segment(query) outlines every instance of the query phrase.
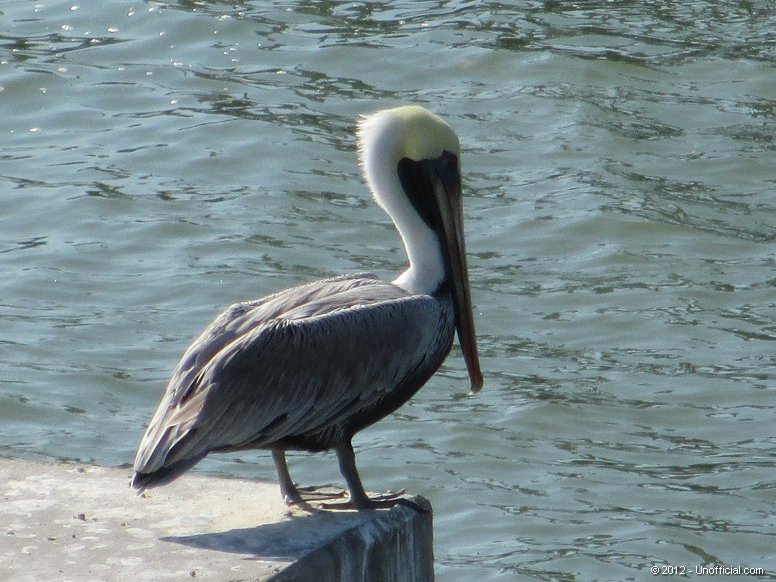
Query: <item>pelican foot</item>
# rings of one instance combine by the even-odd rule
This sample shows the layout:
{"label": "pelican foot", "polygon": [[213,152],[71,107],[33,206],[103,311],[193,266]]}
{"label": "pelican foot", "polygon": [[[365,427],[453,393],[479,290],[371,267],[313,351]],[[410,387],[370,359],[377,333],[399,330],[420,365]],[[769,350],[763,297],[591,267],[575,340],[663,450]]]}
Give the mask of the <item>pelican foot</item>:
{"label": "pelican foot", "polygon": [[304,502],[340,499],[345,498],[348,494],[347,490],[342,489],[332,486],[309,486],[299,488],[300,496]]}
{"label": "pelican foot", "polygon": [[359,500],[347,499],[346,501],[327,503],[322,503],[317,505],[318,509],[331,510],[345,510],[380,509],[391,508],[397,505],[405,505],[424,513],[428,512],[428,508],[422,506],[404,495],[406,490],[402,489],[396,492],[387,492],[363,499]]}
{"label": "pelican foot", "polygon": [[331,486],[308,486],[295,488],[291,491],[287,491],[283,495],[284,502],[289,506],[295,506],[311,508],[319,501],[342,499],[347,496],[347,491]]}

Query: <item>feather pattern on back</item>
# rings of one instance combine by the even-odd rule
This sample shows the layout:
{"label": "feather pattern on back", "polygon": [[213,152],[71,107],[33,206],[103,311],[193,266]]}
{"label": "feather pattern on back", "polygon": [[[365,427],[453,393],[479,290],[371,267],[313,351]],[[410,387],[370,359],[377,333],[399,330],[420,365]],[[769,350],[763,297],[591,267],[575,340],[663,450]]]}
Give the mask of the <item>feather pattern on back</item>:
{"label": "feather pattern on back", "polygon": [[452,303],[427,295],[414,295],[369,273],[329,278],[250,302],[234,304],[217,317],[184,354],[173,375],[156,415],[152,418],[134,464],[139,477],[169,471],[172,478],[204,457],[208,452],[274,447],[322,450],[350,440],[353,434],[396,409],[420,388],[446,357],[452,345],[454,326]]}

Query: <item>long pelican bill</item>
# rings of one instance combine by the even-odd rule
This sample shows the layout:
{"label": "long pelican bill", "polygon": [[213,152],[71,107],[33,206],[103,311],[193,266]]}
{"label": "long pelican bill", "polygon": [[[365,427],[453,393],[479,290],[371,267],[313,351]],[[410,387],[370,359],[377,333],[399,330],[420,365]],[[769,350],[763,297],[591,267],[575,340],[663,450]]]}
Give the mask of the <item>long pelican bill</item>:
{"label": "long pelican bill", "polygon": [[441,226],[443,231],[445,250],[453,284],[456,314],[456,328],[470,379],[472,392],[479,392],[484,384],[479,362],[467,267],[463,217],[460,173],[457,156],[446,152],[438,159],[432,162],[435,171],[428,172],[440,216]]}

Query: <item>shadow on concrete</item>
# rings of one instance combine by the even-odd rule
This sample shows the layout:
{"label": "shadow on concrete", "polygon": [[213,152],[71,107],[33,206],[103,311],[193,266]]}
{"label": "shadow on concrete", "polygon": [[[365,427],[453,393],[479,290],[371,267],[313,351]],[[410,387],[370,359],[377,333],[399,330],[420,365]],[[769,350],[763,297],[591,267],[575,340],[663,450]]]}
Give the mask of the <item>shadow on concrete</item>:
{"label": "shadow on concrete", "polygon": [[182,536],[171,536],[160,538],[164,542],[174,543],[196,548],[246,555],[263,560],[294,561],[307,554],[313,549],[341,536],[347,531],[361,526],[372,518],[369,512],[346,512],[339,513],[322,512],[296,516],[280,522],[244,528]]}

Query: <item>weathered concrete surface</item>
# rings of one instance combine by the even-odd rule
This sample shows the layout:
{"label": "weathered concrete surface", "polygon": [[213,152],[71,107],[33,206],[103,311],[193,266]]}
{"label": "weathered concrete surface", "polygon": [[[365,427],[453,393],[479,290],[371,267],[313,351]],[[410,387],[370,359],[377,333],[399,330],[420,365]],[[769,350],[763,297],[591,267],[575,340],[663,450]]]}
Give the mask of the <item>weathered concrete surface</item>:
{"label": "weathered concrete surface", "polygon": [[433,580],[432,521],[430,506],[423,498],[410,498],[429,511],[423,512],[406,504],[375,511],[291,511],[282,503],[276,484],[186,475],[171,485],[137,496],[128,488],[130,470],[86,466],[44,464],[0,459],[0,579],[12,581],[114,581],[209,580],[316,581],[424,581]]}

